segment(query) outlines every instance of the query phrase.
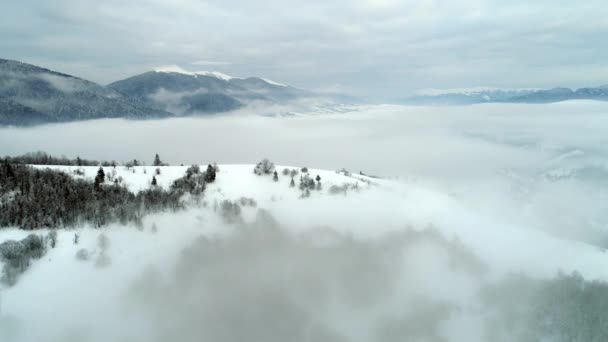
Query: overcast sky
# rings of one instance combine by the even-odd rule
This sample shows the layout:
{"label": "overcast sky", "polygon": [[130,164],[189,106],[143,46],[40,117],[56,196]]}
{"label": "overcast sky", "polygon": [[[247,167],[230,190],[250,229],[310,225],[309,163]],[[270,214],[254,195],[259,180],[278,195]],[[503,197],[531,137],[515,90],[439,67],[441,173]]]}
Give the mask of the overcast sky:
{"label": "overcast sky", "polygon": [[71,0],[41,1],[6,1],[0,14],[0,57],[29,62],[79,76],[104,84],[161,66],[178,65],[187,70],[216,70],[236,76],[259,76],[317,91],[338,92],[374,99],[395,99],[425,88],[499,87],[503,88],[568,86],[572,87],[608,84],[608,2],[604,0],[567,1],[555,0],[459,0],[301,0],[250,1],[246,0],[130,0],[107,0],[103,1]]}

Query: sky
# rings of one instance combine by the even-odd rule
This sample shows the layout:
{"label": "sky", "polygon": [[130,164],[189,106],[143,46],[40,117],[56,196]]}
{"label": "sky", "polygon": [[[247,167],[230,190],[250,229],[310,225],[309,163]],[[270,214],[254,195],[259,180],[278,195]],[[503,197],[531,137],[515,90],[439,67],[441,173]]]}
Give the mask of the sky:
{"label": "sky", "polygon": [[347,94],[364,99],[383,101],[404,98],[420,89],[443,89],[472,87],[527,88],[600,86],[608,83],[608,45],[604,43],[608,30],[608,3],[604,0],[590,0],[582,2],[543,0],[534,1],[462,0],[347,0],[325,1],[275,0],[265,1],[225,0],[162,0],[106,1],[72,0],[44,1],[8,1],[0,14],[0,58],[14,59],[39,65],[105,84],[166,65],[177,65],[187,70],[216,70],[239,77],[258,76],[318,92]]}

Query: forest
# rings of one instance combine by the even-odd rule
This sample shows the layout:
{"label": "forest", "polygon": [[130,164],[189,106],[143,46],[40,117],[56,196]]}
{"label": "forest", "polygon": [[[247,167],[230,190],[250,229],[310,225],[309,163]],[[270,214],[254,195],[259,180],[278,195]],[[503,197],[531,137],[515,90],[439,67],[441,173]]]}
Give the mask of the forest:
{"label": "forest", "polygon": [[202,196],[206,184],[215,181],[215,170],[211,165],[202,173],[198,166],[190,167],[184,176],[176,180],[168,190],[158,187],[153,182],[149,188],[135,193],[131,192],[123,185],[116,182],[107,181],[101,166],[94,181],[74,178],[64,172],[47,169],[36,169],[21,163],[17,163],[11,158],[0,160],[0,227],[9,227],[13,226],[28,230],[43,228],[72,227],[88,223],[96,227],[100,227],[110,223],[118,222],[122,224],[133,223],[140,224],[143,216],[148,213],[162,211],[173,211],[183,209],[182,195],[189,193],[194,196]]}

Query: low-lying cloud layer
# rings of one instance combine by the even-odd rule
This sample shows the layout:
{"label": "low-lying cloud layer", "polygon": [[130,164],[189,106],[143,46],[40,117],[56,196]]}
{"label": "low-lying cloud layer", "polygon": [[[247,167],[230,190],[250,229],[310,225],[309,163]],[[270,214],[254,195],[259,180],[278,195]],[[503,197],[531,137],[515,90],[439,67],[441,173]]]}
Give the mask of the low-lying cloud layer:
{"label": "low-lying cloud layer", "polygon": [[284,165],[303,165],[332,170],[341,168],[427,184],[478,208],[491,217],[524,223],[563,234],[603,244],[603,233],[606,224],[607,194],[599,189],[608,182],[606,135],[608,106],[601,102],[574,101],[549,105],[496,104],[461,107],[408,107],[390,106],[356,107],[355,112],[327,115],[309,115],[281,118],[247,114],[275,115],[296,113],[299,109],[292,107],[250,107],[234,115],[152,121],[107,120],[44,126],[31,129],[4,128],[0,130],[0,154],[19,154],[41,149],[55,155],[79,156],[92,159],[126,161],[134,158],[150,162],[156,152],[168,163],[254,163],[265,157]]}
{"label": "low-lying cloud layer", "polygon": [[[557,271],[579,272],[587,279],[608,280],[605,264],[607,195],[603,189],[608,182],[606,103],[570,102],[551,105],[485,105],[462,107],[357,107],[358,111],[340,114],[269,117],[252,114],[276,114],[276,108],[209,118],[187,118],[153,121],[107,120],[0,130],[1,154],[16,154],[41,149],[50,153],[99,159],[152,160],[156,152],[169,163],[253,163],[266,156],[278,164],[331,169],[343,168],[394,178],[394,183],[343,196],[259,201],[258,217],[251,218],[257,209],[249,208],[243,224],[226,224],[211,207],[145,218],[143,232],[127,227],[109,227],[105,232],[111,243],[102,253],[97,243],[98,231],[84,229],[79,246],[73,246],[73,231],[59,231],[58,248],[33,265],[16,286],[2,292],[4,313],[0,315],[0,335],[19,342],[44,339],[64,342],[197,340],[336,341],[537,341],[550,336],[557,341],[591,341],[604,332],[599,320],[608,310],[605,284],[584,282],[580,276],[557,276]],[[76,260],[75,255],[81,247],[90,250],[91,261]],[[231,181],[229,191],[214,191],[243,196]],[[101,267],[96,261],[102,255],[108,258]],[[24,231],[2,233],[25,236]]]}

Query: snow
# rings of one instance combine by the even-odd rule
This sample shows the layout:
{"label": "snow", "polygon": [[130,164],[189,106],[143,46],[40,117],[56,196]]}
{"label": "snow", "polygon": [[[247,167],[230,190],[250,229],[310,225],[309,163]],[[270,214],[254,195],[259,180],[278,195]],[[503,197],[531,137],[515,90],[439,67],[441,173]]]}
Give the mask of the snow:
{"label": "snow", "polygon": [[214,77],[223,80],[228,81],[235,78],[235,77],[216,71],[199,71],[195,72],[196,75],[200,75]]}
{"label": "snow", "polygon": [[[225,81],[229,81],[233,79],[243,79],[236,77],[217,71],[189,71],[184,69],[179,66],[175,65],[169,65],[165,66],[159,67],[155,69],[156,72],[173,73],[177,73],[191,76],[195,77],[200,76],[204,76],[213,77]],[[264,78],[260,78],[265,82],[272,85],[283,87],[287,87],[287,85],[282,83],[277,82]]]}
{"label": "snow", "polygon": [[[303,232],[317,226],[331,226],[340,231],[365,239],[400,230],[406,225],[423,228],[432,225],[449,237],[457,237],[470,247],[499,274],[517,271],[528,271],[537,276],[549,277],[561,270],[567,272],[578,271],[588,278],[608,280],[608,269],[602,266],[608,261],[607,255],[597,247],[580,242],[559,238],[531,227],[522,227],[510,222],[496,223],[494,218],[462,204],[457,197],[436,191],[412,182],[376,179],[354,174],[347,176],[335,171],[309,169],[309,177],[321,176],[322,191],[311,191],[310,198],[302,199],[298,188],[300,173],[295,178],[296,188],[289,188],[291,177],[282,175],[283,168],[294,169],[288,166],[276,166],[280,181],[274,182],[271,175],[256,176],[253,172],[254,165],[244,164],[219,165],[220,170],[215,183],[208,185],[205,194],[205,201],[210,205],[219,203],[224,200],[236,201],[243,197],[255,199],[257,208],[243,207],[243,216],[251,221],[255,216],[258,208],[269,210],[278,221],[286,223],[295,231]],[[156,177],[158,186],[168,189],[173,181],[185,174],[187,166],[160,166],[160,175],[155,175],[153,166],[138,166],[131,169],[121,166],[104,168],[108,185],[107,177],[114,169],[117,177],[122,177],[125,186],[132,191],[139,191],[150,187],[152,176]],[[99,167],[51,166],[34,166],[64,171],[76,178],[80,177],[93,180]],[[357,184],[359,191],[352,190],[346,195],[333,195],[328,192],[332,185],[340,186],[344,184]],[[193,221],[197,216],[209,218],[209,209],[203,208],[190,211],[179,215]],[[0,242],[28,234],[7,230],[0,232]],[[79,176],[72,172],[77,169],[84,171],[84,176]],[[546,258],[552,255],[560,255],[560,258]],[[175,234],[185,233],[176,228]],[[131,239],[128,234],[123,238]]]}
{"label": "snow", "polygon": [[260,78],[267,83],[268,83],[272,85],[284,87],[287,87],[287,85],[270,80],[265,78]]}
{"label": "snow", "polygon": [[532,91],[536,91],[541,89],[539,88],[502,88],[490,87],[478,86],[480,87],[458,88],[447,88],[443,89],[431,88],[420,89],[415,92],[415,95],[428,96],[434,96],[452,94],[475,95],[484,93],[501,92],[509,92]]}
{"label": "snow", "polygon": [[[279,179],[276,183],[271,175],[255,175],[251,164],[219,165],[216,182],[208,185],[204,197],[205,205],[174,213],[160,213],[144,217],[143,230],[114,224],[99,230],[88,226],[58,230],[58,244],[40,260],[33,262],[14,287],[1,290],[3,311],[18,317],[28,317],[28,325],[45,328],[27,330],[27,341],[45,340],[50,336],[63,336],[65,327],[70,327],[76,316],[94,323],[89,327],[100,341],[123,340],[125,331],[139,331],[138,340],[148,331],[145,318],[129,316],[125,322],[117,318],[116,303],[121,303],[135,281],[144,271],[153,269],[165,279],[172,277],[173,268],[185,248],[200,236],[210,237],[229,236],[237,228],[225,224],[214,209],[215,204],[225,200],[236,201],[242,197],[254,199],[257,207],[242,206],[243,219],[248,222],[253,221],[259,208],[266,210],[282,225],[294,233],[309,233],[325,226],[356,239],[373,240],[400,231],[409,226],[419,230],[432,226],[449,239],[457,238],[486,264],[491,266],[487,281],[500,278],[508,273],[523,272],[538,278],[554,277],[558,271],[570,272],[577,271],[588,279],[608,280],[607,254],[598,248],[584,243],[558,238],[531,227],[523,227],[507,222],[496,223],[495,219],[463,204],[458,197],[440,192],[415,182],[377,179],[356,174],[348,175],[331,170],[309,169],[310,177],[321,176],[322,191],[311,191],[311,197],[303,199],[297,186],[300,175],[295,176],[296,188],[289,188],[291,177],[282,175],[282,169],[295,167],[277,166]],[[405,265],[417,278],[402,279],[407,290],[422,294],[431,292],[442,298],[457,298],[466,305],[478,289],[467,276],[449,275],[445,251],[432,244],[420,244],[403,255]],[[138,166],[130,169],[119,166],[103,168],[107,176],[114,171],[132,192],[148,188],[156,167]],[[157,177],[158,186],[168,188],[175,179],[183,176],[188,166],[161,166]],[[93,180],[99,167],[51,166],[34,166],[64,171],[72,176]],[[32,233],[46,235],[48,230],[27,231],[3,228],[0,232],[0,241],[19,240]],[[103,268],[95,267],[96,261],[102,253],[96,241],[102,233],[109,238],[110,246],[105,253],[111,260],[111,264]],[[328,190],[332,185],[357,184],[358,191],[352,190],[346,195],[331,195]],[[90,261],[76,261],[75,254],[83,248],[90,252]],[[368,321],[371,313],[363,311],[352,316],[364,323]],[[331,236],[319,235],[319,246],[332,244]],[[343,330],[349,330],[352,323],[344,322]],[[80,235],[79,244],[74,244],[74,234]],[[85,173],[81,176],[73,173],[77,168]],[[48,325],[48,317],[53,317],[53,323]],[[153,233],[152,225],[159,229]],[[454,319],[466,319],[465,315]],[[337,313],[336,319],[343,317]]]}
{"label": "snow", "polygon": [[176,65],[171,65],[167,66],[160,67],[155,69],[156,72],[173,73],[177,73],[196,77],[199,76],[206,76],[213,77],[217,78],[221,80],[228,81],[235,78],[235,77],[216,71],[188,71]]}
{"label": "snow", "polygon": [[[276,165],[279,176],[280,182],[274,183],[271,176],[257,178],[248,176],[253,175],[254,165],[244,164],[234,164],[232,165],[220,165],[220,176],[216,183],[228,194],[239,197],[254,195],[259,196],[260,193],[270,193],[270,197],[274,196],[293,195],[293,191],[288,191],[278,185],[286,182],[288,184],[291,178],[281,174],[284,168],[301,170],[299,167]],[[112,184],[108,177],[115,172],[114,178],[122,177],[122,185],[126,186],[130,191],[135,192],[150,188],[153,175],[157,180],[157,185],[167,190],[175,180],[184,176],[188,166],[137,166],[129,168],[122,166],[110,167],[103,167],[106,178],[106,184]],[[369,182],[377,182],[377,180],[364,176],[357,175],[345,176],[334,171],[314,169],[309,169],[309,175],[313,178],[320,174],[326,190],[332,185],[341,185],[345,183],[357,183],[361,186],[365,186]],[[79,166],[39,165],[31,165],[38,169],[49,169],[62,171],[76,178],[94,180],[100,167],[96,166]],[[203,172],[208,165],[198,165]],[[84,172],[83,176],[75,174],[77,170]],[[298,185],[300,173],[295,180]],[[160,169],[160,174],[156,174],[156,169]]]}

